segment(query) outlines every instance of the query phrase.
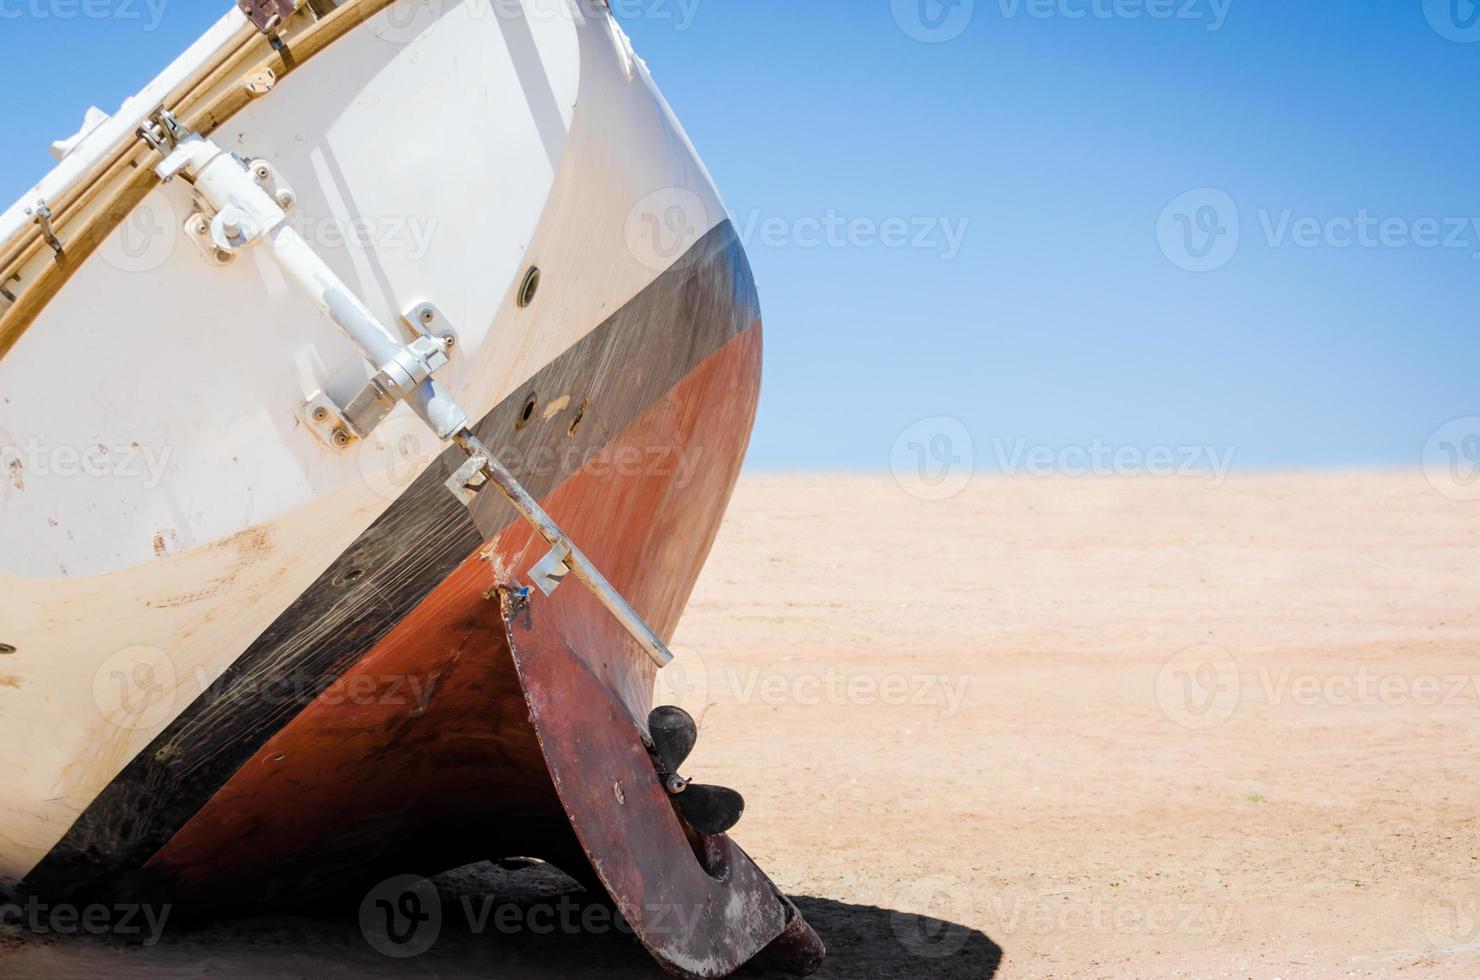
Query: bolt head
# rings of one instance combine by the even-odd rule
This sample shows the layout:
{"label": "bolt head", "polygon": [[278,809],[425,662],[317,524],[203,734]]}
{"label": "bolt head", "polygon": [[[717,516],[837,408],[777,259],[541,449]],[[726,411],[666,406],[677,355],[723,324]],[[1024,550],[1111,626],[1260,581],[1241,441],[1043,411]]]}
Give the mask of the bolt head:
{"label": "bolt head", "polygon": [[349,445],[351,441],[351,434],[343,427],[335,429],[332,435],[333,444],[338,448],[343,448]]}
{"label": "bolt head", "polygon": [[316,406],[312,412],[312,419],[316,422],[323,422],[328,418],[329,414],[327,408],[320,406]]}

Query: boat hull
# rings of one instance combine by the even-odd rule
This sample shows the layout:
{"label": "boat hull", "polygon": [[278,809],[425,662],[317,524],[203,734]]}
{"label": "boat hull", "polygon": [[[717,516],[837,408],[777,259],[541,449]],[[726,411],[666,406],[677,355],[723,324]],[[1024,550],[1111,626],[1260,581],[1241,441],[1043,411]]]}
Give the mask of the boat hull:
{"label": "boat hull", "polygon": [[[730,839],[696,834],[677,817],[644,745],[656,667],[577,582],[546,595],[528,587],[545,545],[494,490],[466,506],[444,486],[463,458],[402,411],[346,457],[317,441],[293,415],[313,384],[363,383],[330,330],[308,318],[297,349],[254,349],[251,372],[230,384],[208,345],[188,344],[188,387],[220,394],[192,420],[143,397],[119,409],[103,394],[118,383],[113,335],[89,332],[103,295],[127,302],[151,285],[104,256],[77,276],[0,363],[0,382],[26,396],[0,420],[0,434],[33,426],[52,444],[107,425],[110,444],[142,422],[187,459],[160,471],[158,486],[72,485],[31,467],[6,488],[5,536],[17,545],[2,579],[13,651],[0,675],[0,732],[28,762],[1,804],[0,883],[47,900],[169,903],[180,918],[301,902],[495,857],[542,857],[608,893],[661,964],[682,976],[723,976],[772,945],[798,970],[816,964],[822,947],[790,904]],[[697,157],[602,4],[583,4],[569,27],[438,23],[397,43],[409,48],[501,37],[530,107],[522,163],[545,202],[532,229],[456,224],[429,259],[340,255],[347,280],[364,285],[389,322],[407,298],[436,298],[460,331],[449,384],[478,417],[475,430],[661,637],[670,639],[715,537],[745,454],[759,393],[762,342],[759,303],[745,254]],[[83,341],[76,376],[99,406],[42,411],[61,392],[32,380],[71,334]],[[268,146],[328,110],[273,112],[268,98],[235,140]],[[149,275],[190,282],[193,301],[210,302],[217,268],[174,253]],[[247,275],[213,308],[230,338],[258,318]],[[478,283],[476,240],[496,234],[504,282]],[[344,57],[404,68],[403,59],[351,34]],[[310,314],[268,289],[281,331]],[[273,158],[280,173],[310,175],[323,156]],[[692,927],[675,934],[653,907],[690,909]],[[302,199],[329,198],[346,188],[330,180],[295,187]],[[349,188],[377,194],[394,174],[344,177]],[[456,223],[457,204],[430,190],[426,210]],[[522,271],[542,270],[538,295],[521,289]],[[145,340],[183,327],[139,321]],[[495,142],[502,116],[465,143]],[[372,87],[393,69],[345,74]],[[374,119],[349,109],[341,129]],[[437,15],[470,18],[472,2]]]}

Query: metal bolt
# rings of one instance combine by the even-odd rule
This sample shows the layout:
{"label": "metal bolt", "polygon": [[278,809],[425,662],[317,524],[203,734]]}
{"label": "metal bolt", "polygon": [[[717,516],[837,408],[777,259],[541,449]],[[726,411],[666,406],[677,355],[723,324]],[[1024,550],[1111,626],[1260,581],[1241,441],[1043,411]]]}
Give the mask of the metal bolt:
{"label": "metal bolt", "polygon": [[199,216],[193,221],[192,228],[192,233],[199,237],[206,237],[209,233],[209,224],[204,216]]}
{"label": "metal bolt", "polygon": [[234,257],[231,253],[223,249],[216,249],[214,255],[218,264],[223,265],[229,264],[233,261]]}
{"label": "metal bolt", "polygon": [[347,429],[341,427],[335,429],[332,435],[333,445],[337,448],[344,448],[348,446],[353,439]]}
{"label": "metal bolt", "polygon": [[257,166],[254,171],[256,178],[260,181],[265,181],[269,179],[271,175],[271,169],[264,163]]}
{"label": "metal bolt", "polygon": [[671,795],[679,795],[687,789],[689,782],[676,774],[669,774],[665,780],[665,789]]}
{"label": "metal bolt", "polygon": [[223,223],[222,229],[225,236],[228,240],[234,240],[242,236],[242,226],[240,222],[236,220],[230,220]]}
{"label": "metal bolt", "polygon": [[312,416],[313,421],[321,423],[327,420],[329,413],[328,409],[322,406],[317,406],[313,409]]}
{"label": "metal bolt", "polygon": [[420,319],[423,324],[430,325],[435,319],[435,312],[430,308],[423,308],[420,314]]}
{"label": "metal bolt", "polygon": [[295,202],[295,198],[291,191],[285,190],[280,190],[276,196],[276,201],[281,208],[286,209],[292,208]]}
{"label": "metal bolt", "polygon": [[455,335],[451,333],[442,335],[442,340],[446,348],[449,350],[453,349],[457,343],[457,339]]}

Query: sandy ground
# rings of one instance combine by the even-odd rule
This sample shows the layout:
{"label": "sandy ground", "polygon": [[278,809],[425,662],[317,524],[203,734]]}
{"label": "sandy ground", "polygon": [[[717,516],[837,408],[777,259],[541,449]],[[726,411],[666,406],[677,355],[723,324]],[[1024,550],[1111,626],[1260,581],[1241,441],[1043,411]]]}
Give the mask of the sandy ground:
{"label": "sandy ground", "polygon": [[[1480,977],[1480,504],[1450,501],[1417,475],[1272,477],[1097,480],[980,480],[949,502],[917,501],[888,478],[772,477],[745,481],[676,644],[685,666],[666,672],[667,697],[704,714],[693,775],[742,789],[751,806],[736,836],[807,912],[833,949],[826,977]],[[351,907],[311,918],[258,919],[168,938],[152,950],[0,933],[0,977],[227,976],[654,977],[632,940],[617,934],[540,935],[518,928],[483,934],[449,921],[437,946],[416,960],[387,960],[366,946]],[[440,880],[445,903],[488,893],[526,909],[554,899],[566,884],[541,867],[511,872],[482,867]]]}

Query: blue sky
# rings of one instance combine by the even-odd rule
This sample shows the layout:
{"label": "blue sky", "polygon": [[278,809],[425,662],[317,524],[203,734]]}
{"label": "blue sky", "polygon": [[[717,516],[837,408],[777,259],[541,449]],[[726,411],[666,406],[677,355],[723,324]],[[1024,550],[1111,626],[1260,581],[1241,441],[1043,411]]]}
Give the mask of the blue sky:
{"label": "blue sky", "polygon": [[[1480,415],[1480,203],[1473,177],[1480,134],[1480,25],[1468,0],[1303,0],[958,0],[954,8],[926,0],[612,0],[707,162],[749,242],[768,322],[767,375],[751,468],[887,470],[899,436],[922,418],[965,434],[979,467],[993,470],[1014,447],[1215,447],[1235,451],[1237,469],[1415,467],[1433,431],[1455,418]],[[0,198],[13,199],[48,167],[47,144],[72,129],[89,103],[112,109],[206,27],[225,3],[109,0],[118,16],[61,18],[75,0],[0,0],[11,103],[0,167]]]}

